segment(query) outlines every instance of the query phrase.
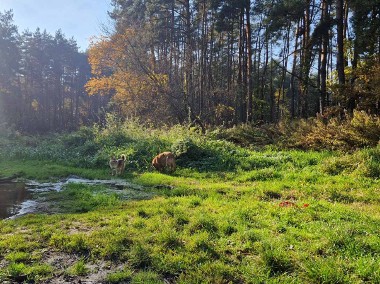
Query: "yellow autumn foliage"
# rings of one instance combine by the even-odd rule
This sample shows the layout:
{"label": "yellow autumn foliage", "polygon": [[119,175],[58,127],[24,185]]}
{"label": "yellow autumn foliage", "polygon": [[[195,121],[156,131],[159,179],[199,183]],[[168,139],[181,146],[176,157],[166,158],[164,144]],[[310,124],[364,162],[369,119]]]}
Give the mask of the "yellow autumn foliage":
{"label": "yellow autumn foliage", "polygon": [[132,30],[126,30],[124,34],[117,34],[110,37],[103,37],[91,45],[89,52],[89,60],[93,76],[86,85],[86,90],[89,95],[112,95],[112,99],[120,108],[126,116],[136,115],[142,113],[146,113],[149,109],[153,109],[157,108],[162,109],[165,104],[165,95],[168,91],[168,79],[166,75],[154,72],[153,68],[147,64],[149,55],[143,47],[139,48],[136,38],[136,33]]}

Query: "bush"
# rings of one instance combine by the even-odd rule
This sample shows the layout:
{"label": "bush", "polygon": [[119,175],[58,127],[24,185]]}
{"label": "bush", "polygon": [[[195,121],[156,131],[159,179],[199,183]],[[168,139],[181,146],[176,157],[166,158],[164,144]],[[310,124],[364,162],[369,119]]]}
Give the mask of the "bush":
{"label": "bush", "polygon": [[209,157],[209,153],[195,144],[190,138],[187,138],[175,141],[172,145],[171,150],[177,158],[177,163],[183,166],[190,166],[192,162],[196,161],[203,160],[207,157]]}
{"label": "bush", "polygon": [[324,161],[321,166],[322,171],[330,175],[338,175],[345,172],[350,173],[354,171],[358,166],[359,162],[357,158],[353,160],[353,156],[349,155],[350,156],[344,155],[346,156],[338,157],[333,157]]}
{"label": "bush", "polygon": [[269,125],[269,124],[258,127],[250,124],[240,124],[242,125],[235,126],[231,128],[225,129],[220,129],[210,134],[216,139],[221,139],[229,141],[242,146],[263,146],[274,143],[277,137],[278,133],[273,126]]}
{"label": "bush", "polygon": [[[179,167],[195,168],[199,171],[222,171],[239,169],[248,170],[282,166],[289,162],[297,167],[317,164],[319,160],[311,159],[305,160],[305,154],[296,159],[282,153],[273,151],[268,155],[253,155],[250,150],[238,146],[233,143],[252,148],[266,148],[269,142],[274,150],[275,147],[286,148],[296,148],[308,150],[339,150],[352,151],[358,148],[373,147],[378,144],[380,135],[380,119],[362,112],[356,111],[350,119],[342,120],[335,118],[329,119],[321,118],[288,122],[282,122],[276,125],[264,125],[257,127],[247,124],[228,129],[217,129],[204,135],[178,125],[171,128],[164,127],[159,129],[155,129],[140,125],[138,121],[131,121],[121,122],[110,115],[105,126],[84,127],[75,133],[51,135],[41,137],[24,137],[12,138],[11,143],[7,137],[0,141],[0,156],[7,159],[53,160],[64,165],[86,168],[105,168],[111,156],[119,156],[124,153],[127,157],[127,169],[142,171],[148,170],[154,156],[161,152],[170,150],[176,155]],[[324,167],[324,171],[330,174],[337,174],[343,171],[353,171],[356,166],[349,161],[340,158],[335,161],[330,161]],[[360,170],[364,176],[378,177],[380,170],[377,164],[378,159],[375,152],[367,154],[372,157]]]}
{"label": "bush", "polygon": [[354,111],[352,115],[348,115],[343,119],[336,117],[328,118],[320,116],[315,118],[288,121],[284,120],[275,125],[267,124],[259,126],[255,126],[248,124],[244,124],[227,129],[219,129],[212,132],[209,137],[226,140],[242,146],[254,148],[262,148],[271,145],[282,148],[292,148],[308,150],[354,150],[358,148],[369,147],[374,147],[379,143],[380,131],[380,118],[375,115],[371,115],[363,111]]}
{"label": "bush", "polygon": [[363,150],[360,153],[362,157],[362,167],[360,168],[359,169],[362,175],[366,177],[375,178],[380,178],[380,145],[375,148]]}
{"label": "bush", "polygon": [[380,146],[369,149],[365,149],[354,153],[346,155],[332,157],[323,161],[321,165],[321,170],[326,173],[330,175],[347,174],[352,174],[358,176],[373,178],[380,178]]}
{"label": "bush", "polygon": [[89,127],[81,127],[78,131],[65,135],[61,136],[63,137],[63,142],[66,147],[73,147],[80,146],[84,144],[89,141],[93,141],[95,137],[94,129]]}
{"label": "bush", "polygon": [[196,158],[199,154],[199,149],[195,144],[190,138],[186,138],[184,139],[178,140],[173,143],[171,147],[171,150],[173,154],[177,157],[185,157],[189,159],[191,159]]}
{"label": "bush", "polygon": [[348,116],[345,119],[331,118],[327,120],[321,117],[313,119],[297,121],[283,128],[286,129],[286,133],[283,133],[285,138],[281,140],[281,145],[288,147],[295,148],[321,150],[345,150],[351,151],[359,148],[376,146],[379,142],[380,132],[380,118],[361,111],[354,111],[352,117]]}

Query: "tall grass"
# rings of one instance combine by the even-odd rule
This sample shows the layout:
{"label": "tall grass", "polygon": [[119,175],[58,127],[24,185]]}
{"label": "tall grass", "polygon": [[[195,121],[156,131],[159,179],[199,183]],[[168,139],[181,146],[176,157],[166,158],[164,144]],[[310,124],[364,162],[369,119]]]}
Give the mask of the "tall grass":
{"label": "tall grass", "polygon": [[[155,155],[163,151],[173,151],[177,156],[177,160],[180,167],[195,169],[200,172],[227,171],[239,169],[248,170],[272,167],[276,168],[288,165],[293,167],[303,167],[318,162],[309,151],[306,155],[296,151],[291,155],[274,149],[280,145],[285,145],[319,150],[324,149],[340,149],[344,150],[367,146],[375,146],[379,140],[378,129],[380,125],[376,119],[364,113],[356,112],[350,120],[343,121],[331,120],[325,123],[322,119],[303,123],[293,129],[290,124],[286,126],[264,126],[260,131],[252,126],[244,125],[228,130],[219,129],[208,132],[204,135],[183,126],[165,127],[158,129],[147,126],[141,125],[139,121],[129,120],[121,123],[114,115],[108,115],[105,126],[82,127],[78,132],[66,134],[55,134],[48,137],[15,137],[0,147],[0,155],[3,159],[42,160],[50,160],[68,166],[84,168],[105,168],[110,157],[125,154],[127,158],[127,169],[134,171],[146,171],[151,169],[150,162]],[[335,163],[335,170],[333,161],[323,169],[330,173],[358,169],[363,175],[374,177],[379,176],[379,149],[375,148],[370,150],[364,150],[353,160],[348,158],[345,166],[344,157]],[[268,137],[259,143],[255,137],[258,135]],[[258,147],[267,154],[254,154]],[[272,150],[267,146],[272,144]],[[325,133],[327,128],[330,134]],[[236,143],[243,146],[239,147]],[[365,165],[361,161],[365,161]]]}

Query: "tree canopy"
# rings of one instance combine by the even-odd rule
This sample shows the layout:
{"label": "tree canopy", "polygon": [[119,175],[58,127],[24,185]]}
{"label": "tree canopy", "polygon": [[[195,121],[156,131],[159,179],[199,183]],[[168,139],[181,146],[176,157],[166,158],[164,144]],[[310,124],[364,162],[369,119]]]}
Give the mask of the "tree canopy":
{"label": "tree canopy", "polygon": [[25,31],[20,35],[13,23],[11,10],[0,14],[0,90],[6,120],[19,128],[40,131],[72,129],[80,125],[101,120],[101,112],[117,111],[121,118],[136,117],[155,124],[169,124],[199,121],[203,124],[228,126],[244,123],[271,123],[283,120],[321,116],[343,116],[357,110],[363,110],[372,114],[379,114],[380,22],[380,6],[378,0],[362,1],[332,0],[292,0],[278,1],[256,0],[113,0],[110,15],[114,25],[113,31],[94,40],[87,53],[79,53],[75,41],[65,37],[61,30],[52,36],[38,29],[34,32]]}
{"label": "tree canopy", "polygon": [[[240,1],[204,0],[191,1],[161,0],[138,1],[114,0],[111,16],[115,23],[115,33],[108,40],[117,45],[122,55],[116,62],[126,65],[145,83],[155,84],[157,75],[167,78],[168,87],[158,91],[162,97],[166,95],[167,110],[158,117],[162,121],[181,122],[198,118],[210,124],[235,124],[247,122],[275,122],[283,118],[312,117],[317,114],[336,115],[345,111],[350,114],[355,108],[378,114],[379,108],[376,87],[378,79],[374,76],[379,65],[380,39],[379,10],[378,1],[368,1],[363,5],[356,1],[330,0],[286,1],[244,0]],[[143,105],[137,108],[131,101],[124,106],[134,108],[137,115],[152,120],[157,120],[157,112],[141,112]],[[145,88],[144,95],[138,95],[149,108],[157,94]],[[125,82],[124,87],[129,92],[136,88]],[[104,42],[100,41],[92,46],[95,51]],[[117,41],[127,33],[131,35],[127,40]],[[99,55],[98,61],[104,60],[109,54]],[[363,82],[366,86],[368,92],[363,92]],[[120,99],[120,90],[114,95]]]}

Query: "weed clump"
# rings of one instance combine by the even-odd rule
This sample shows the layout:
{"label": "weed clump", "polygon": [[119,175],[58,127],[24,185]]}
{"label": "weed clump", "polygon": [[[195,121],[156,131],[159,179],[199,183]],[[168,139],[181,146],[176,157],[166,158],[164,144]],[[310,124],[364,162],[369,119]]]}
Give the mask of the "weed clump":
{"label": "weed clump", "polygon": [[263,249],[263,259],[265,263],[269,269],[271,277],[272,276],[278,275],[280,274],[291,273],[294,271],[294,265],[290,255],[283,249],[276,248],[271,245],[265,245]]}
{"label": "weed clump", "polygon": [[335,156],[328,159],[324,160],[321,166],[322,171],[330,175],[348,174],[352,175],[365,177],[372,178],[380,178],[380,146],[375,147],[377,148],[365,149],[356,152],[352,154],[348,154],[340,156]]}
{"label": "weed clump", "polygon": [[107,274],[106,279],[106,283],[110,284],[127,282],[129,283],[132,278],[134,272],[129,269],[124,269],[124,270],[113,272]]}
{"label": "weed clump", "polygon": [[143,245],[139,243],[135,243],[131,248],[128,255],[129,262],[134,268],[143,269],[150,267],[152,263],[152,260],[151,253],[148,248],[147,248]]}
{"label": "weed clump", "polygon": [[69,267],[67,271],[68,275],[73,276],[83,276],[87,275],[90,271],[85,262],[83,259],[80,259],[80,260],[76,262],[70,267]]}

